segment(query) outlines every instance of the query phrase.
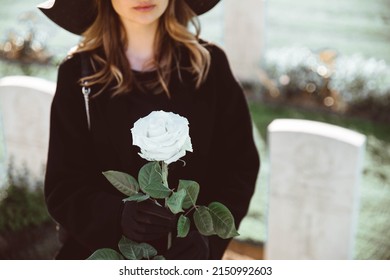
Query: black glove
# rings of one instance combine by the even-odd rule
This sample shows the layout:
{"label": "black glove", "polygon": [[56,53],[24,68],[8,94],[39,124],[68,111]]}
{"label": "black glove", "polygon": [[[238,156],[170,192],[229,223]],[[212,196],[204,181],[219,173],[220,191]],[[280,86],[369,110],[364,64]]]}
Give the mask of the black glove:
{"label": "black glove", "polygon": [[148,200],[141,202],[126,202],[122,214],[121,224],[123,235],[134,241],[141,242],[146,242],[158,239],[164,237],[170,232],[174,231],[176,226],[176,217],[169,210],[154,203],[153,201]]}
{"label": "black glove", "polygon": [[208,238],[202,235],[197,231],[192,231],[184,238],[174,238],[172,246],[165,255],[166,259],[175,260],[207,260],[209,257],[209,245]]}

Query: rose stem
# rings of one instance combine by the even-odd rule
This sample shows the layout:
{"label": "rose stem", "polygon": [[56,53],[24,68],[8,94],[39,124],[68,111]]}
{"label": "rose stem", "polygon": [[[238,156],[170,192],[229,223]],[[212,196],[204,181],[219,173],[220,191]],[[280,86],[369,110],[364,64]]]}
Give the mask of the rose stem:
{"label": "rose stem", "polygon": [[[168,164],[167,164],[163,161],[161,162],[162,174],[162,180],[165,187],[169,188],[168,183]],[[167,249],[170,249],[172,245],[172,232],[169,232],[168,235],[167,245]],[[167,199],[165,199],[165,205],[167,208]]]}

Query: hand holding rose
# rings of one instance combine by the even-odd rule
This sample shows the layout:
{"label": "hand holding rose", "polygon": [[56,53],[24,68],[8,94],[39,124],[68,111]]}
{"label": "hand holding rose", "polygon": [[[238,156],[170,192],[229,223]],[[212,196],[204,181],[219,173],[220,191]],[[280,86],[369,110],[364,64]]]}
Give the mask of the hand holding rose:
{"label": "hand holding rose", "polygon": [[176,228],[176,217],[166,208],[158,205],[150,200],[147,201],[140,203],[132,201],[126,202],[122,214],[121,225],[124,236],[134,241],[141,242],[147,242],[165,237]]}

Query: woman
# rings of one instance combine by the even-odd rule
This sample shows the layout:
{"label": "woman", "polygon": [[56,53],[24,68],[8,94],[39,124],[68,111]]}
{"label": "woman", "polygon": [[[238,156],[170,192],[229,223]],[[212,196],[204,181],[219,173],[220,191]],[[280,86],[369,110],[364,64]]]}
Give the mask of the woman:
{"label": "woman", "polygon": [[[56,93],[52,104],[49,151],[45,184],[46,201],[50,213],[66,232],[64,245],[56,258],[71,259],[85,259],[96,249],[105,247],[116,248],[119,240],[122,235],[139,242],[148,242],[169,259],[221,259],[229,241],[214,237],[204,237],[194,230],[185,238],[174,238],[172,247],[167,251],[167,233],[175,231],[176,217],[164,208],[148,203],[122,202],[123,197],[102,175],[102,171],[113,170],[126,172],[135,176],[146,162],[138,154],[139,150],[132,143],[130,129],[137,120],[153,111],[160,110],[176,113],[188,119],[194,152],[184,156],[185,165],[179,162],[170,165],[169,178],[170,186],[177,185],[177,179],[189,179],[197,181],[201,187],[198,203],[202,205],[215,201],[225,204],[231,211],[238,226],[248,209],[259,167],[258,155],[253,142],[251,122],[246,102],[241,88],[233,76],[224,52],[215,45],[199,40],[196,16],[207,11],[217,4],[218,0],[82,0],[57,0],[54,4],[41,6],[41,10],[56,23],[71,32],[82,35],[82,41],[76,50],[60,65]],[[81,88],[87,82],[91,90],[88,117]],[[197,33],[192,35],[186,27],[190,22],[194,23]]]}

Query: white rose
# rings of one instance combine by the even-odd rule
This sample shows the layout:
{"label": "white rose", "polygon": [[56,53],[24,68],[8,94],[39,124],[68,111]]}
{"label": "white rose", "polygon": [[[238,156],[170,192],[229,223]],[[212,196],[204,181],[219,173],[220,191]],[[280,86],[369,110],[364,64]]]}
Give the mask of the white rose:
{"label": "white rose", "polygon": [[163,161],[167,164],[174,162],[185,155],[187,151],[192,152],[192,146],[189,134],[189,123],[186,118],[172,112],[154,111],[147,116],[136,121],[131,131],[133,139],[133,145],[139,146],[141,150],[140,156],[149,161]]}

